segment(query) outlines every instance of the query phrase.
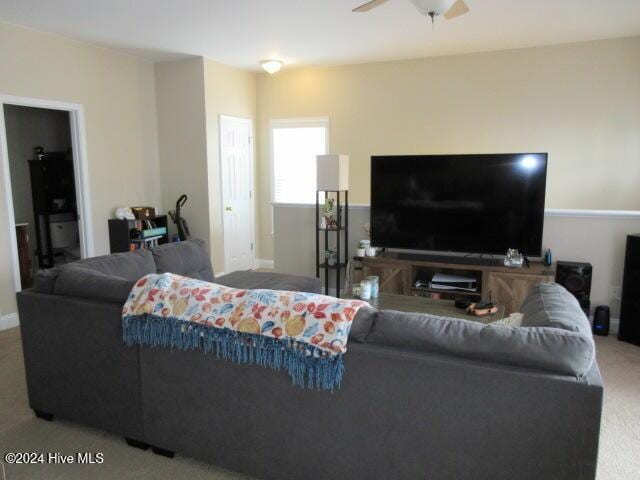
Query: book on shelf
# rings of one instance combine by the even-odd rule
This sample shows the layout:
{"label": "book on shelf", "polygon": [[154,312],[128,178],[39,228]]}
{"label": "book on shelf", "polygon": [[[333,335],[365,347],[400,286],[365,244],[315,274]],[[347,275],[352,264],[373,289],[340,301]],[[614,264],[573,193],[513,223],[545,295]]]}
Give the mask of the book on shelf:
{"label": "book on shelf", "polygon": [[132,251],[149,248],[158,247],[160,239],[162,239],[163,235],[157,235],[152,237],[146,238],[135,238],[130,240],[130,251]]}

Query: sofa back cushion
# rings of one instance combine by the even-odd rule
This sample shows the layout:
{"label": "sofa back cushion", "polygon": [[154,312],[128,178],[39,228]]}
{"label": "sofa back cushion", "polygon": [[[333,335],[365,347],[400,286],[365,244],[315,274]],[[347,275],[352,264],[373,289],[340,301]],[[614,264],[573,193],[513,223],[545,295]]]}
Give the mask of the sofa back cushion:
{"label": "sofa back cushion", "polygon": [[76,266],[72,264],[67,267],[61,269],[55,284],[54,291],[55,294],[82,298],[100,301],[124,304],[126,301],[132,288],[136,281],[113,275],[109,275],[96,270]]}
{"label": "sofa back cushion", "polygon": [[155,273],[173,273],[179,275],[206,281],[213,282],[215,278],[209,254],[203,240],[191,240],[186,241],[166,244],[152,249],[152,253],[156,268]]}
{"label": "sofa back cushion", "polygon": [[543,370],[556,373],[581,377],[589,372],[595,358],[595,345],[584,314],[573,297],[565,295],[559,285],[549,284],[535,289],[524,303],[531,322],[535,321],[536,325],[520,327],[494,326],[466,320],[423,314],[381,311],[375,320],[372,331],[366,338],[367,343],[389,346],[425,352],[451,355],[490,362]]}
{"label": "sofa back cushion", "polygon": [[60,267],[61,272],[68,268],[81,268],[94,271],[109,276],[115,276],[126,279],[131,281],[135,281],[150,273],[155,273],[156,269],[153,257],[150,251],[146,250],[138,250],[133,252],[120,253],[88,258]]}
{"label": "sofa back cushion", "polygon": [[41,284],[52,287],[52,291],[46,293],[91,299],[101,301],[124,303],[133,285],[137,280],[150,273],[155,273],[155,264],[150,251],[146,250],[140,250],[133,252],[120,253],[90,258],[65,265],[57,269],[55,277],[52,281],[44,282],[51,279],[43,277]]}

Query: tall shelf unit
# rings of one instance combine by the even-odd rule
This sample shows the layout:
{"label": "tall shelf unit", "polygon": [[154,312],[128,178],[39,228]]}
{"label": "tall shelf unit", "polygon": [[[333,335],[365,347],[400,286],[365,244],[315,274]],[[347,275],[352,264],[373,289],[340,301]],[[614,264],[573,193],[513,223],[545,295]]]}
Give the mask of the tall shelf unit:
{"label": "tall shelf unit", "polygon": [[[342,272],[346,272],[348,261],[348,229],[349,223],[348,190],[316,190],[316,278],[322,278],[321,274],[324,273],[325,294],[329,294],[331,272],[335,272],[335,296],[340,298],[340,290]],[[325,198],[335,198],[335,228],[327,224],[322,228],[320,221],[322,215],[321,210],[321,197],[324,206]],[[335,246],[336,258],[335,264],[330,264],[325,252]],[[332,235],[335,239],[335,244],[332,243]]]}

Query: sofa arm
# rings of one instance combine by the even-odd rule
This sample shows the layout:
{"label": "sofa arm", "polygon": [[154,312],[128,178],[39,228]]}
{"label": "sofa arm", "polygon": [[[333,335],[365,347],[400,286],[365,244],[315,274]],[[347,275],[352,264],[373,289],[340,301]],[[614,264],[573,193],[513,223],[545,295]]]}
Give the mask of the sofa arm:
{"label": "sofa arm", "polygon": [[141,398],[138,351],[137,347],[126,347],[122,340],[121,305],[62,296],[38,293],[31,290],[25,290],[17,294],[17,298],[30,406],[34,409],[143,441]]}

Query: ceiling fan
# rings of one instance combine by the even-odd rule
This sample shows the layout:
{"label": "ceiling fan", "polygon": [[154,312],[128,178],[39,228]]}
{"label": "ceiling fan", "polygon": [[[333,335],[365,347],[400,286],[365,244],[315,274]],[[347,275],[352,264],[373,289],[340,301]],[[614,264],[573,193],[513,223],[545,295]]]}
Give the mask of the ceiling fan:
{"label": "ceiling fan", "polygon": [[[469,8],[463,0],[409,0],[420,13],[431,18],[433,23],[438,16],[443,15],[445,19],[449,20],[457,17],[469,12]],[[390,0],[372,0],[352,10],[357,13],[366,12],[383,4]]]}

